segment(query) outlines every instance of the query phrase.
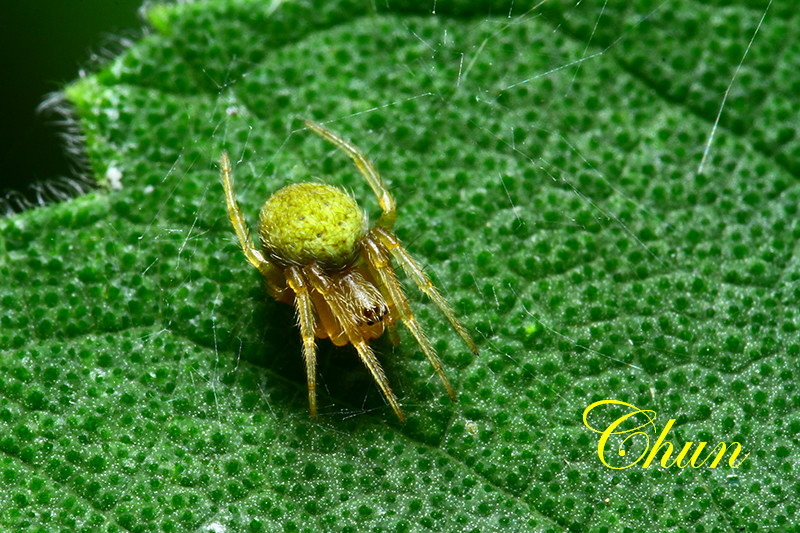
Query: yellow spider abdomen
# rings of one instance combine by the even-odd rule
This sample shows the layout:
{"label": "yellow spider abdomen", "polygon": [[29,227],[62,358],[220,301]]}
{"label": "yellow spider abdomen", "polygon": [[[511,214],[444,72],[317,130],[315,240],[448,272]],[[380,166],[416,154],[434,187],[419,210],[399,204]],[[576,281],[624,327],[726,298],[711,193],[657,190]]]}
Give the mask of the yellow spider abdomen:
{"label": "yellow spider abdomen", "polygon": [[316,262],[325,268],[336,269],[352,264],[359,252],[358,244],[367,231],[366,217],[354,199],[342,191],[329,185],[314,183],[302,183],[288,186],[278,191],[269,198],[261,210],[259,222],[259,234],[264,251],[270,259],[283,266],[296,265],[306,265]]}

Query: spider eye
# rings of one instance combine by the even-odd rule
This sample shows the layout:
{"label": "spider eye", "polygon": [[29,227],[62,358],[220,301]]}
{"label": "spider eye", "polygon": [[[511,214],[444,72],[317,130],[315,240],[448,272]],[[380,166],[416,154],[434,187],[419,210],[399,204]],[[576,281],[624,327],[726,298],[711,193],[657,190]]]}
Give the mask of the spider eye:
{"label": "spider eye", "polygon": [[384,306],[375,305],[369,308],[363,308],[362,313],[366,321],[366,324],[370,326],[383,319],[383,317],[388,311]]}

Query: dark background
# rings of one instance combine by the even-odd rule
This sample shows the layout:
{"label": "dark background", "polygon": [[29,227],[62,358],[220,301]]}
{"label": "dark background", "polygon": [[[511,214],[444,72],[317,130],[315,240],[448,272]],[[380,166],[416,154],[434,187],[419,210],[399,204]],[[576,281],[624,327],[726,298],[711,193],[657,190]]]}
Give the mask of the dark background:
{"label": "dark background", "polygon": [[78,69],[98,64],[91,55],[102,55],[103,46],[118,51],[119,45],[113,45],[113,36],[135,36],[143,24],[136,13],[143,0],[26,0],[3,2],[3,15],[0,24],[0,71],[2,78],[0,101],[0,196],[13,188],[32,198],[29,183],[71,175],[69,160],[63,153],[57,127],[51,124],[53,117],[43,116],[35,111],[46,95],[78,77]]}

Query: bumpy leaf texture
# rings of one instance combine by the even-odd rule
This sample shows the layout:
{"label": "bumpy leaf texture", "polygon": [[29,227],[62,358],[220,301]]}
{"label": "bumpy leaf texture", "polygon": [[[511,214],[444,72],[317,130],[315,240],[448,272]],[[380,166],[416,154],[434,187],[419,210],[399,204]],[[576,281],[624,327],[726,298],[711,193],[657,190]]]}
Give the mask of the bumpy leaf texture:
{"label": "bumpy leaf texture", "polygon": [[[797,256],[800,155],[800,21],[792,3],[604,0],[542,3],[449,1],[423,2],[211,0],[151,6],[145,11],[152,30],[106,66],[64,89],[81,126],[92,171],[105,188],[83,197],[0,220],[0,527],[5,530],[202,531],[639,530],[735,531],[797,528],[798,486],[800,261]],[[349,188],[374,217],[375,199],[348,159],[301,126],[301,117],[324,121],[365,150],[384,176],[399,204],[398,235],[426,267],[480,344],[481,355],[472,357],[432,304],[409,286],[413,304],[460,395],[451,403],[409,334],[396,348],[383,339],[375,345],[410,418],[405,426],[396,420],[350,347],[335,348],[320,340],[321,418],[310,421],[299,337],[291,307],[272,301],[240,252],[226,216],[216,162],[223,147],[232,153],[240,203],[252,222],[271,190],[310,178]],[[602,399],[617,399],[656,412],[658,428],[674,417],[670,442],[740,442],[749,456],[740,466],[610,469],[598,460],[598,437],[581,422],[585,406]]]}

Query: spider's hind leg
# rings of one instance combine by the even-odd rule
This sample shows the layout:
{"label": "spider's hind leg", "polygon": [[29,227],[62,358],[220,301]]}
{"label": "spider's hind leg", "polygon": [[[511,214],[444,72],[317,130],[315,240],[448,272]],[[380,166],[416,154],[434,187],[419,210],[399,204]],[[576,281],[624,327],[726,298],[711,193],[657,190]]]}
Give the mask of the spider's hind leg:
{"label": "spider's hind leg", "polygon": [[220,157],[221,179],[224,191],[228,216],[233,227],[240,245],[248,261],[263,274],[265,278],[271,281],[276,277],[275,268],[253,244],[246,221],[236,199],[234,188],[232,171],[229,157],[227,151],[223,150]]}
{"label": "spider's hind leg", "polygon": [[397,217],[395,203],[391,194],[383,184],[380,175],[369,160],[355,145],[329,130],[321,124],[308,120],[304,120],[306,126],[345,152],[353,161],[370,186],[376,196],[383,213],[376,223],[379,226],[386,228],[392,227]]}

